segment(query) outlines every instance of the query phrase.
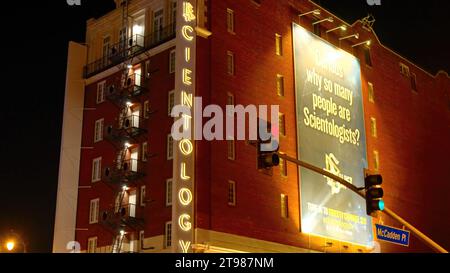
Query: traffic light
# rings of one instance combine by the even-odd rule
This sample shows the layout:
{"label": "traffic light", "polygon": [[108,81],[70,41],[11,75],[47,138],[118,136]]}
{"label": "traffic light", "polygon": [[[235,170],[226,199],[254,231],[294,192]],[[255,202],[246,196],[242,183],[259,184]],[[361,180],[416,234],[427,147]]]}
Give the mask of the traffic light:
{"label": "traffic light", "polygon": [[382,175],[369,175],[365,177],[365,187],[366,195],[365,193],[366,203],[366,209],[369,216],[376,211],[380,211],[384,210],[384,202],[382,198],[385,193],[381,187],[382,181]]}
{"label": "traffic light", "polygon": [[[258,169],[269,169],[275,166],[278,166],[280,162],[280,159],[278,155],[279,145],[278,138],[273,134],[278,132],[276,130],[272,130],[270,123],[267,123],[267,130],[271,132],[269,139],[263,141],[259,130],[260,123],[258,123],[258,132],[257,151],[257,155]],[[258,122],[266,122],[260,120]]]}

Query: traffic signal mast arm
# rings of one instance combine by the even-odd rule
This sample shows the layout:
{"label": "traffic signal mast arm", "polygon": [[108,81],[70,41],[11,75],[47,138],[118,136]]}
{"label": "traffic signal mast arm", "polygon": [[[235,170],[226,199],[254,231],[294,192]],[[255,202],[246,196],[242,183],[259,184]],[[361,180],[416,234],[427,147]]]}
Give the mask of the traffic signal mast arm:
{"label": "traffic signal mast arm", "polygon": [[[314,166],[310,164],[294,158],[290,157],[285,154],[278,153],[278,156],[283,159],[291,162],[315,172],[321,174],[330,178],[338,182],[365,199],[365,193],[358,188],[354,185],[341,178],[318,167]],[[411,233],[413,234],[424,243],[432,248],[435,252],[444,253],[448,253],[448,251],[421,232],[416,228],[398,215],[391,210],[385,207],[383,212],[391,217],[410,230]]]}

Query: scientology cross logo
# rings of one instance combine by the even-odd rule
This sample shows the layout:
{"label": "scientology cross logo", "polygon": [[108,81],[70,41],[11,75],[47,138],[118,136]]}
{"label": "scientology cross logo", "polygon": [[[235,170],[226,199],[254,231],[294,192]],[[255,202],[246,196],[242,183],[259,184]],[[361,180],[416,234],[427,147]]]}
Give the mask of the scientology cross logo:
{"label": "scientology cross logo", "polygon": [[367,0],[368,5],[373,6],[375,5],[380,6],[381,4],[381,0]]}
{"label": "scientology cross logo", "polygon": [[81,0],[66,0],[67,4],[70,6],[81,6]]}

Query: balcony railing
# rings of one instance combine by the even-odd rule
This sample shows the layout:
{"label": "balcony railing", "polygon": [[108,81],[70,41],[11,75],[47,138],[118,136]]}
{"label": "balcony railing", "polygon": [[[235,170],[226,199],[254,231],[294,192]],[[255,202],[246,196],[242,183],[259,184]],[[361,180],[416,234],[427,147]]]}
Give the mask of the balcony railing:
{"label": "balcony railing", "polygon": [[138,141],[141,136],[145,136],[147,132],[147,119],[136,115],[130,115],[119,120],[117,128],[111,125],[105,128],[105,138],[111,142],[122,145],[126,142],[134,141]]}
{"label": "balcony railing", "polygon": [[119,207],[109,208],[111,209],[101,212],[101,223],[115,233],[119,230],[129,228],[133,230],[138,230],[143,228],[144,224],[144,213],[143,209],[139,207],[135,204],[127,204]]}
{"label": "balcony railing", "polygon": [[141,178],[146,175],[146,166],[145,162],[140,161],[136,159],[128,159],[121,162],[113,167],[110,166],[105,168],[103,174],[103,180],[116,186],[120,187],[123,183],[136,182]]}
{"label": "balcony railing", "polygon": [[107,87],[107,94],[106,98],[114,103],[118,106],[123,106],[127,101],[134,102],[137,97],[144,93],[148,92],[148,80],[140,74],[136,73],[128,76],[122,85],[119,80],[112,84]]}
{"label": "balcony railing", "polygon": [[131,36],[127,41],[121,41],[109,47],[107,55],[93,62],[86,65],[84,71],[84,77],[88,78],[121,63],[142,53],[148,50],[175,38],[175,29],[173,25],[169,25],[164,28],[160,28],[160,29],[147,36],[135,35]]}

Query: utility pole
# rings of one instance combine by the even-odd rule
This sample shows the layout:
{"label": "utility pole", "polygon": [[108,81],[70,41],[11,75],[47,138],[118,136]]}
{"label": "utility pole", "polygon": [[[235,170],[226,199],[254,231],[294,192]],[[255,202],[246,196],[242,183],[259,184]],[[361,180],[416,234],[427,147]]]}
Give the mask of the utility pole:
{"label": "utility pole", "polygon": [[[358,195],[365,199],[365,193],[358,188],[354,185],[339,177],[320,168],[292,157],[290,157],[285,154],[278,153],[278,156],[283,159],[310,170],[320,174],[328,177],[336,181],[345,186],[352,191]],[[391,210],[385,207],[383,212],[409,229],[413,235],[414,235],[424,243],[430,247],[436,252],[441,253],[448,253],[448,251],[446,250],[412,225]]]}

